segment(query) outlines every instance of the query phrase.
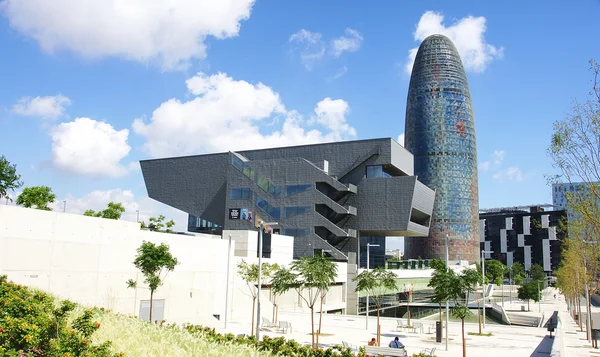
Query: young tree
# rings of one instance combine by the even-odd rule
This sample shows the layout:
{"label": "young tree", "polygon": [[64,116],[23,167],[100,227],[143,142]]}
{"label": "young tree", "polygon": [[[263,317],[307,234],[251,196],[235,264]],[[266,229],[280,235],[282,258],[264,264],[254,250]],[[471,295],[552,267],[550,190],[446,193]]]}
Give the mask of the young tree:
{"label": "young tree", "polygon": [[[272,280],[272,285],[274,290],[281,294],[291,289],[295,289],[308,306],[311,312],[311,324],[312,346],[315,347],[314,314],[314,308],[317,301],[321,295],[322,291],[328,289],[330,284],[334,282],[337,275],[337,264],[326,258],[319,255],[314,257],[306,257],[293,261],[291,265],[291,270],[285,269],[279,270]],[[302,294],[304,290],[308,294]]]}
{"label": "young tree", "polygon": [[439,305],[439,316],[440,324],[442,324],[442,306],[449,298],[450,289],[455,277],[455,273],[447,268],[444,260],[438,259],[433,259],[430,263],[430,268],[435,269],[427,286],[433,288],[434,291],[430,301]]}
{"label": "young tree", "polygon": [[519,262],[514,262],[512,266],[511,267],[512,272],[509,271],[509,276],[512,276],[513,281],[517,284],[515,285],[521,285],[526,275],[526,272],[523,265]]}
{"label": "young tree", "polygon": [[463,295],[467,295],[473,291],[474,287],[473,281],[477,274],[476,270],[466,269],[461,275],[456,277],[451,285],[451,289],[449,294],[451,299],[453,299],[455,303],[452,312],[453,316],[461,319],[462,337],[463,357],[466,357],[466,342],[464,334],[464,320],[472,314],[466,302],[464,305],[460,303],[459,298]]}
{"label": "young tree", "polygon": [[172,233],[172,228],[175,224],[176,223],[172,220],[165,222],[165,216],[163,215],[159,215],[159,217],[150,217],[149,220],[149,226],[148,224],[149,229],[157,232],[161,232]]}
{"label": "young tree", "polygon": [[36,208],[42,210],[50,211],[51,209],[48,205],[51,203],[55,202],[55,194],[52,193],[52,189],[47,186],[34,186],[30,187],[26,187],[18,197],[17,196],[16,204],[29,208],[35,207]]}
{"label": "young tree", "polygon": [[[254,335],[254,330],[255,308],[257,296],[261,289],[261,287],[257,287],[258,281],[258,264],[249,264],[242,260],[237,266],[238,270],[238,274],[247,285],[249,291],[252,298],[252,318],[251,335]],[[266,280],[272,276],[272,272],[279,269],[278,265],[274,265],[278,268],[274,268],[271,264],[267,263],[262,263],[262,277]]]}
{"label": "young tree", "polygon": [[[460,275],[462,285],[466,296],[466,305],[468,306],[469,299],[471,292],[473,292],[478,284],[482,286],[482,277],[480,273],[475,269],[467,269],[463,271],[461,277]],[[479,310],[480,302],[482,301],[478,300],[478,314],[479,334],[482,334],[483,307]]]}
{"label": "young tree", "polygon": [[534,281],[542,281],[546,278],[546,274],[542,266],[538,264],[533,264],[530,269],[529,272],[530,278]]}
{"label": "young tree", "polygon": [[486,261],[485,266],[485,272],[486,278],[490,281],[494,282],[498,286],[502,285],[503,280],[505,275],[508,270],[508,268],[498,260],[493,259]]}
{"label": "young tree", "polygon": [[13,191],[23,185],[22,181],[20,181],[21,175],[17,174],[16,169],[16,164],[10,164],[3,154],[0,158],[0,199],[6,198],[12,201],[8,195],[9,190]]}
{"label": "young tree", "polygon": [[396,279],[397,277],[394,273],[381,267],[378,267],[372,270],[365,270],[353,279],[357,284],[355,291],[358,292],[367,292],[367,294],[375,300],[377,309],[377,343],[380,344],[380,309],[385,296],[395,292],[398,290]]}
{"label": "young tree", "polygon": [[518,288],[518,298],[521,300],[527,300],[528,304],[528,311],[530,311],[530,300],[534,300],[534,302],[540,301],[540,295],[538,289],[538,280],[534,280],[529,282]]}
{"label": "young tree", "polygon": [[[173,271],[178,262],[177,258],[173,257],[169,250],[169,246],[163,243],[156,245],[154,243],[144,241],[141,246],[137,248],[137,255],[133,263],[142,273],[148,286],[150,290],[150,309],[149,318],[152,323],[152,317],[153,297],[154,293],[163,283],[169,271]],[[130,279],[127,282],[128,287],[137,287],[137,282]]]}
{"label": "young tree", "polygon": [[109,202],[106,209],[96,212],[90,209],[89,209],[84,212],[84,216],[100,217],[107,219],[120,220],[121,216],[125,211],[125,209],[122,203]]}

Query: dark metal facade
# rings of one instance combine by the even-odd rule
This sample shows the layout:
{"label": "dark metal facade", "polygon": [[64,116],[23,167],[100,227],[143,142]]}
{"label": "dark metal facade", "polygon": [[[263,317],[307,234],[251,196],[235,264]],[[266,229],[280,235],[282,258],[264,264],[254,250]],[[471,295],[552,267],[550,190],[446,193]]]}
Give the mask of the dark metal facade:
{"label": "dark metal facade", "polygon": [[412,155],[391,138],[374,139],[235,152],[141,161],[141,166],[149,197],[190,214],[189,230],[218,233],[223,230],[244,230],[255,229],[257,221],[278,222],[277,228],[281,234],[294,236],[294,257],[310,256],[323,250],[337,260],[347,260],[350,252],[361,254],[359,247],[368,240],[360,241],[359,236],[379,237],[390,236],[427,236],[435,193],[417,180],[413,173]]}
{"label": "dark metal facade", "polygon": [[429,235],[426,239],[405,239],[405,256],[409,258],[445,258],[445,236],[449,236],[449,252],[451,260],[460,260],[477,261],[479,256],[477,160],[475,126],[470,94],[466,76],[460,57],[454,45],[447,37],[440,35],[432,35],[424,40],[418,50],[412,72],[407,102],[405,130],[405,146],[414,156],[414,164],[415,174],[421,182],[436,191],[436,196]]}

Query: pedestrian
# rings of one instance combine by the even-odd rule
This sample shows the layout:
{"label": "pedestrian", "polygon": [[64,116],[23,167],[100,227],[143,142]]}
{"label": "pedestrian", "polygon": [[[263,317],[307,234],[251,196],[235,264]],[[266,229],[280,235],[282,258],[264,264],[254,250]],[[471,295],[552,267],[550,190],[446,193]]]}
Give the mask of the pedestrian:
{"label": "pedestrian", "polygon": [[395,339],[390,342],[389,347],[392,348],[405,348],[405,346],[400,342],[398,337],[396,335]]}

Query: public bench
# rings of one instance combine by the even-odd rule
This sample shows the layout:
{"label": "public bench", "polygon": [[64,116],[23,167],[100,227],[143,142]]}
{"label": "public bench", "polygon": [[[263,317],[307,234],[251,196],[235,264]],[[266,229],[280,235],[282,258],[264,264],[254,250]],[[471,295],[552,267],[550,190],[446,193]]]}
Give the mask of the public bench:
{"label": "public bench", "polygon": [[384,355],[382,356],[401,357],[408,357],[406,350],[402,348],[395,348],[375,346],[364,346],[365,351],[368,355],[373,356],[377,356]]}

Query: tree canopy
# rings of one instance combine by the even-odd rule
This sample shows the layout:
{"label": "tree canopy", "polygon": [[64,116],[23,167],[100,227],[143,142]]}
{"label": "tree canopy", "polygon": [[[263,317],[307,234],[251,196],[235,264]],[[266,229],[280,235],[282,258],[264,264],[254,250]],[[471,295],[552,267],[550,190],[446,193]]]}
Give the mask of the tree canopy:
{"label": "tree canopy", "polygon": [[493,259],[485,262],[485,275],[488,280],[493,282],[498,286],[502,285],[503,279],[505,276],[508,269],[504,264],[497,260]]}
{"label": "tree canopy", "polygon": [[84,212],[85,217],[86,216],[99,217],[108,219],[119,220],[121,216],[125,211],[125,207],[120,202],[116,203],[111,201],[107,204],[107,208],[101,211],[96,212],[93,210],[89,209]]}
{"label": "tree canopy", "polygon": [[33,186],[31,187],[26,187],[17,198],[16,204],[29,208],[35,208],[48,211],[52,210],[48,205],[54,202],[56,197],[51,188],[47,186]]}
{"label": "tree canopy", "polygon": [[172,220],[165,222],[165,218],[166,219],[164,215],[159,215],[159,217],[150,217],[149,220],[148,228],[151,230],[158,232],[163,232],[170,233],[172,232],[172,228],[175,224],[174,220]]}
{"label": "tree canopy", "polygon": [[514,262],[511,267],[512,272],[509,272],[509,276],[512,276],[513,281],[518,285],[522,284],[524,279],[526,276],[526,272],[523,265],[519,262]]}
{"label": "tree canopy", "polygon": [[12,201],[8,194],[8,190],[13,191],[23,185],[22,181],[20,181],[21,175],[17,174],[16,168],[16,164],[11,164],[3,154],[0,158],[0,199],[7,198]]}
{"label": "tree canopy", "polygon": [[538,264],[533,264],[530,269],[529,272],[530,278],[534,281],[541,281],[545,279],[547,275],[546,274],[542,266]]}

